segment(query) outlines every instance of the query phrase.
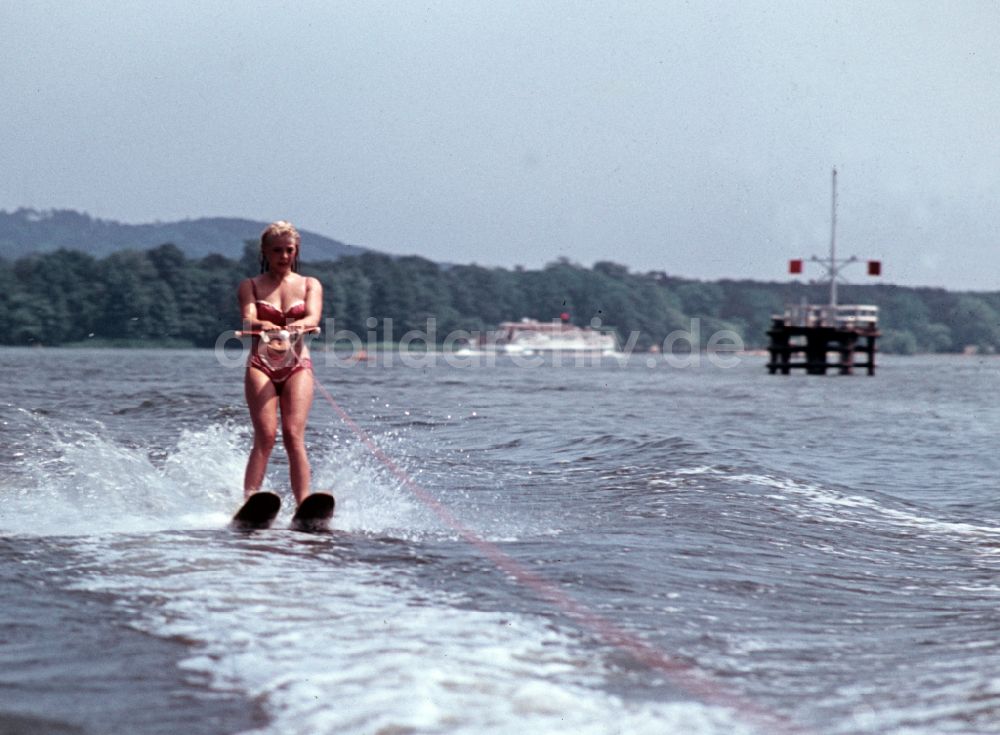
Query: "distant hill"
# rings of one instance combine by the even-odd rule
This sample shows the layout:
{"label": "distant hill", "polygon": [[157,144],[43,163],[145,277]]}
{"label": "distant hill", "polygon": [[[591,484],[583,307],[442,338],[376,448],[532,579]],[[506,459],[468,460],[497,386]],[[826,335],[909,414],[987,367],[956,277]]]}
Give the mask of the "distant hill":
{"label": "distant hill", "polygon": [[[13,212],[0,211],[0,257],[13,260],[35,252],[50,252],[61,248],[84,251],[96,257],[103,257],[117,251],[128,249],[146,249],[169,243],[176,245],[190,258],[200,258],[210,254],[218,254],[235,259],[241,258],[246,240],[257,240],[268,223],[236,218],[210,218],[134,225],[93,218],[86,214],[71,210],[38,210],[21,208]],[[362,254],[367,249],[350,245],[307,231],[300,231],[305,261],[333,260],[342,256]]]}

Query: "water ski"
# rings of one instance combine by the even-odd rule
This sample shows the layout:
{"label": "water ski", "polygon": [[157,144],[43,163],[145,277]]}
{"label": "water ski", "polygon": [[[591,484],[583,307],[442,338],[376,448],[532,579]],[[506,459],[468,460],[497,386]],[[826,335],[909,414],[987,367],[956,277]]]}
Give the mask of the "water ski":
{"label": "water ski", "polygon": [[329,523],[334,511],[335,501],[333,494],[318,492],[310,495],[299,505],[291,521],[291,529],[298,531],[308,531],[312,532],[329,530]]}
{"label": "water ski", "polygon": [[236,530],[252,530],[268,528],[278,514],[281,502],[279,496],[271,492],[256,492],[248,498],[232,519],[230,527]]}

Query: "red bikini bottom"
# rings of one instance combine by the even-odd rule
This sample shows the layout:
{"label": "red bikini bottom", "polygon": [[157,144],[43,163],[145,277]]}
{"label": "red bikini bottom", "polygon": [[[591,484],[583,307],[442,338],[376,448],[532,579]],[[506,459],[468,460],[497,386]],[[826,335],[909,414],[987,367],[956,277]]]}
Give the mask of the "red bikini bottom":
{"label": "red bikini bottom", "polygon": [[284,383],[297,372],[305,370],[312,371],[312,361],[308,358],[297,359],[293,355],[291,360],[285,359],[277,367],[259,354],[253,353],[249,359],[248,367],[257,369],[264,373],[274,385],[276,393],[280,395]]}

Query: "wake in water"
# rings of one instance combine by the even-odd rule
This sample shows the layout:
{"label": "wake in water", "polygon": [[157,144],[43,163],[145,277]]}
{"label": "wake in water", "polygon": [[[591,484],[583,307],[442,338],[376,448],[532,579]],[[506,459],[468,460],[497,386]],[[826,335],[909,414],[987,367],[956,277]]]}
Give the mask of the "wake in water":
{"label": "wake in water", "polygon": [[[301,536],[276,529],[244,536],[223,530],[238,497],[232,478],[242,470],[247,434],[227,424],[183,431],[169,450],[115,439],[96,422],[80,427],[24,413],[20,419],[33,425],[31,452],[25,445],[16,487],[10,487],[0,521],[3,533],[47,538],[48,547],[59,546],[60,564],[45,574],[69,592],[110,595],[118,613],[139,631],[187,644],[179,669],[223,692],[241,691],[267,713],[270,723],[258,733],[500,732],[602,733],[617,730],[658,735],[667,730],[708,735],[746,732],[725,709],[680,700],[663,702],[626,698],[606,690],[615,658],[542,616],[480,608],[475,588],[502,583],[495,571],[477,564],[466,567],[477,581],[455,580],[444,589],[427,588],[428,570],[438,566],[447,580],[455,559],[469,558],[465,544],[371,462],[357,442],[314,454],[316,486],[336,488],[340,501],[332,536]],[[399,453],[406,450],[397,433],[378,438]],[[492,528],[502,538],[519,529]]]}
{"label": "wake in water", "polygon": [[239,689],[262,704],[273,720],[261,733],[361,733],[406,731],[464,733],[501,732],[603,733],[618,730],[637,733],[747,733],[723,710],[685,702],[659,703],[626,700],[602,690],[610,671],[607,660],[587,652],[581,642],[530,616],[474,610],[465,595],[430,591],[414,583],[412,565],[434,563],[417,555],[392,563],[383,542],[328,544],[311,539],[303,544],[289,544],[271,532],[232,545],[174,534],[157,553],[136,551],[137,540],[121,538],[109,546],[100,539],[80,550],[108,571],[98,579],[86,578],[75,583],[83,590],[113,593],[138,627],[155,634],[192,641],[192,654],[182,663],[183,669],[208,675],[219,690]]}
{"label": "wake in water", "polygon": [[[47,536],[185,529],[223,528],[242,500],[241,481],[250,434],[244,427],[229,423],[181,431],[173,448],[117,440],[97,421],[79,425],[15,410],[6,425],[16,424],[20,438],[10,460],[11,471],[3,489],[5,501],[0,510],[0,532]],[[335,528],[348,531],[407,535],[438,530],[429,515],[377,467],[373,467],[361,446],[351,442],[345,446],[329,445],[313,452],[315,487],[334,491],[338,500]],[[283,469],[279,449],[267,480],[285,498],[280,523],[288,522],[293,504],[290,494],[280,485]]]}

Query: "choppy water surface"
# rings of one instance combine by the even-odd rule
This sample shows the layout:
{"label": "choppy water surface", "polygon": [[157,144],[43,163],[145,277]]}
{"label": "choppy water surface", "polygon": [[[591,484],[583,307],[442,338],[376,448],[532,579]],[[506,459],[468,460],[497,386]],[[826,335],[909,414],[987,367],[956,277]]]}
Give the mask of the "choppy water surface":
{"label": "choppy water surface", "polygon": [[[733,369],[650,367],[644,357],[629,365],[456,368],[443,364],[344,367],[317,360],[318,377],[341,409],[369,435],[381,459],[319,393],[309,433],[316,485],[335,491],[339,507],[330,536],[287,532],[289,501],[272,531],[236,535],[223,527],[237,504],[248,441],[239,370],[223,368],[210,352],[5,350],[0,365],[8,379],[0,413],[0,716],[59,732],[464,733],[986,733],[1000,730],[1000,503],[995,359],[884,358],[877,377],[768,376],[759,358],[745,358]],[[271,485],[290,501],[279,447],[270,475]]]}

